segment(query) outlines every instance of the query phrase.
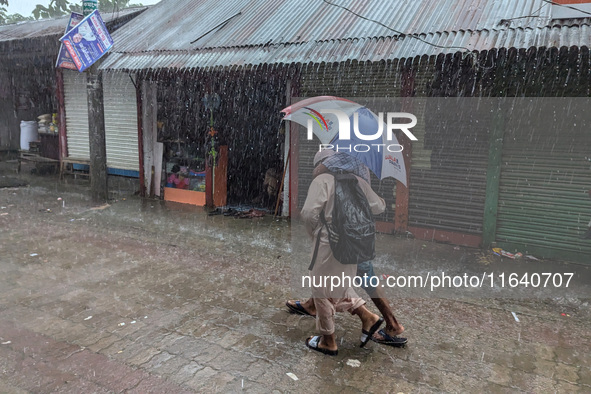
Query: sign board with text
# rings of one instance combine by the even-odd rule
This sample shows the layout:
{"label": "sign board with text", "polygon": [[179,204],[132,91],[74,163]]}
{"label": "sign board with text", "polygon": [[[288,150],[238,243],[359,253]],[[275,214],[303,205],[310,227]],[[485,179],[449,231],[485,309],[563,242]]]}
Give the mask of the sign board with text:
{"label": "sign board with text", "polygon": [[98,9],[98,1],[96,0],[83,0],[83,12],[84,16],[86,16],[93,12],[93,11]]}
{"label": "sign board with text", "polygon": [[[78,70],[72,59],[69,53],[66,49],[63,43],[60,46],[60,50],[57,58],[56,67],[67,68],[67,69]],[[65,33],[69,32],[71,29],[82,21],[84,17],[83,15],[78,13],[72,12],[66,29]]]}
{"label": "sign board with text", "polygon": [[81,21],[63,36],[60,40],[66,48],[77,70],[81,72],[88,68],[109,51],[113,45],[113,41],[107,30],[99,12],[95,10]]}

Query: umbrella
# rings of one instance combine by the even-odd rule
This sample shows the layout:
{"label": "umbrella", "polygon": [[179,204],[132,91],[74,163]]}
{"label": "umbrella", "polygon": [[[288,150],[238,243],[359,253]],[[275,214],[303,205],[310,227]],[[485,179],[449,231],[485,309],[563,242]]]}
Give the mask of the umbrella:
{"label": "umbrella", "polygon": [[352,155],[362,162],[380,179],[391,177],[407,185],[407,178],[402,149],[393,132],[389,140],[384,121],[374,113],[362,105],[352,101],[332,96],[319,96],[303,100],[282,110],[285,115],[284,120],[293,121],[308,128],[308,139],[312,139],[312,133],[318,137],[324,149],[332,149]]}

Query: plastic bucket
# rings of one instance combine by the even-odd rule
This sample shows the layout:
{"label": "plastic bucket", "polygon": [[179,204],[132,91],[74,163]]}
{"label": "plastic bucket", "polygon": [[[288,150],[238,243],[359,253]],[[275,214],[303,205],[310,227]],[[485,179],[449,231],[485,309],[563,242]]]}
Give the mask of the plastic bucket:
{"label": "plastic bucket", "polygon": [[20,134],[20,144],[21,150],[29,150],[29,142],[38,140],[38,125],[36,121],[21,121],[20,126],[21,133]]}

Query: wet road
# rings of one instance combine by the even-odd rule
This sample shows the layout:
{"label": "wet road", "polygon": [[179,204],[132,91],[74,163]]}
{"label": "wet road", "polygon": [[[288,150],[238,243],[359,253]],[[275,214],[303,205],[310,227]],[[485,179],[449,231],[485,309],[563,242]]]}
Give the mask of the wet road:
{"label": "wet road", "polygon": [[[389,393],[408,392],[591,392],[591,344],[589,300],[563,297],[545,300],[485,298],[392,298],[395,312],[405,327],[409,344],[404,350],[370,343],[365,349],[359,349],[359,323],[353,316],[337,314],[338,357],[328,357],[306,349],[303,339],[314,333],[314,319],[287,314],[284,300],[301,295],[290,288],[290,223],[268,217],[244,220],[221,216],[207,216],[202,209],[139,199],[122,184],[109,207],[93,207],[87,197],[87,181],[59,183],[53,176],[20,175],[31,186],[0,189],[0,392],[133,392],[140,393],[221,392]],[[381,236],[382,253],[392,253],[400,267],[407,261],[427,264],[488,264],[493,266],[498,262],[473,250],[415,240]],[[12,162],[0,164],[0,175],[14,176]]]}

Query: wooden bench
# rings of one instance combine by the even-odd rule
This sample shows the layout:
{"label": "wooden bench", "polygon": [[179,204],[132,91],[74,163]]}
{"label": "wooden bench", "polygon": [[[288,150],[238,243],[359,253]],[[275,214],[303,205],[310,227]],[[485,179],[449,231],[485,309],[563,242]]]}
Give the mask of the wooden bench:
{"label": "wooden bench", "polygon": [[19,153],[18,160],[17,173],[20,173],[21,169],[21,165],[22,161],[35,163],[36,168],[39,172],[41,166],[53,166],[55,171],[60,163],[58,159],[57,160],[41,156],[37,153],[33,153],[28,151],[21,150]]}
{"label": "wooden bench", "polygon": [[90,167],[90,160],[86,159],[69,157],[66,157],[61,159],[60,166],[60,180],[63,180],[65,174],[72,174],[76,177],[78,175],[90,178],[90,169],[88,173],[80,171],[76,171],[73,166],[77,164],[80,165],[85,165]]}

